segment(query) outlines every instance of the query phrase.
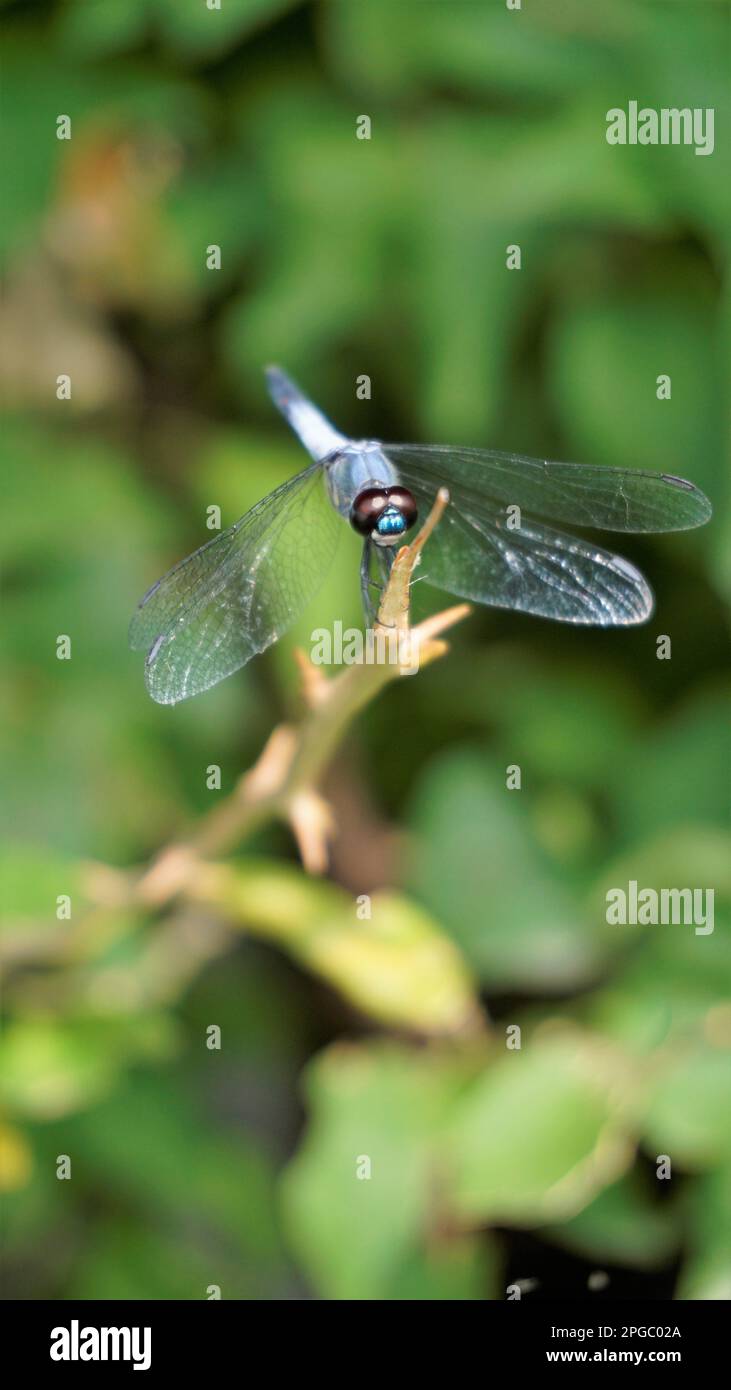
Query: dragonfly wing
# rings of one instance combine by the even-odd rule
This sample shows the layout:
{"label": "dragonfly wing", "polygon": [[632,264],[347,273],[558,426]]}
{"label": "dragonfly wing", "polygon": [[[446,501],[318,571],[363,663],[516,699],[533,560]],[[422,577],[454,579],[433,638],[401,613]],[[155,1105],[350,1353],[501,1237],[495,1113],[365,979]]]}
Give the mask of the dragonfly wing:
{"label": "dragonfly wing", "polygon": [[361,598],[366,622],[369,627],[373,625],[375,617],[375,611],[373,590],[376,582],[372,579],[372,552],[373,546],[370,538],[365,538],[361,557],[360,576]]}
{"label": "dragonfly wing", "polygon": [[425,516],[432,506],[438,485],[447,480],[450,491],[450,505],[427,543],[422,560],[425,580],[455,595],[484,604],[508,608],[571,623],[604,626],[632,624],[646,620],[653,608],[653,595],[643,576],[628,562],[591,543],[562,533],[524,516],[519,530],[508,529],[504,509],[483,501],[446,478],[425,486],[423,475],[400,459],[397,465],[404,484],[414,493],[421,516]]}
{"label": "dragonfly wing", "polygon": [[364,544],[362,555],[360,572],[362,605],[367,626],[372,628],[376,622],[381,600],[389,579],[395,552],[388,548],[377,546],[368,537]]}
{"label": "dragonfly wing", "polygon": [[140,602],[131,621],[129,631],[129,645],[134,650],[148,650],[157,637],[166,633],[176,620],[204,599],[208,585],[231,552],[241,522],[238,522],[178,563],[150,588]]}
{"label": "dragonfly wing", "polygon": [[130,627],[130,646],[147,649],[146,682],[150,695],[159,703],[174,704],[218,683],[277,640],[304,608],[319,587],[332,560],[340,530],[340,519],[327,500],[321,464],[315,463],[267,496],[237,523],[169,571],[143,598]]}
{"label": "dragonfly wing", "polygon": [[407,482],[406,472],[418,474],[426,484],[441,483],[452,489],[457,484],[463,492],[504,506],[516,505],[533,515],[580,526],[624,532],[659,532],[689,529],[709,521],[713,508],[703,492],[684,479],[659,473],[602,466],[542,461],[519,455],[478,449],[412,445],[384,444],[383,449]]}

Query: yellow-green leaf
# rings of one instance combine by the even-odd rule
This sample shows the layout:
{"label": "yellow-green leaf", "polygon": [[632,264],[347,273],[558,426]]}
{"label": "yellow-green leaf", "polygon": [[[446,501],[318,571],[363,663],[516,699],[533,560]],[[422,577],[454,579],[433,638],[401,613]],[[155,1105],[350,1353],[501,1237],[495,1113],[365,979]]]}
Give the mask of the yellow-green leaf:
{"label": "yellow-green leaf", "polygon": [[235,866],[205,866],[193,891],[196,897],[218,907],[254,933],[277,942],[300,964],[317,974],[342,993],[358,1009],[379,1022],[431,1034],[452,1033],[478,1023],[478,1004],[470,973],[458,949],[425,911],[400,894],[374,894],[367,909],[338,887],[315,880],[290,866],[250,864]]}

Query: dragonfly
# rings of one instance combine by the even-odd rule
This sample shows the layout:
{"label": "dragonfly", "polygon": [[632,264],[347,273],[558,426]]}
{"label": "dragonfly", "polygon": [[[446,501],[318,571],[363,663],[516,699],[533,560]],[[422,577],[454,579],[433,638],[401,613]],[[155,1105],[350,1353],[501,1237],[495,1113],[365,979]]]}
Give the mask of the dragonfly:
{"label": "dragonfly", "polygon": [[668,474],[598,465],[552,462],[488,449],[356,440],[341,433],[278,366],[265,369],[270,396],[309,454],[313,462],[260,501],[238,521],[176,565],[144,594],[130,624],[130,646],[145,651],[145,680],[150,696],[160,704],[172,705],[214,686],[278,640],[316,594],[332,562],[344,520],[362,537],[361,588],[366,621],[372,621],[397,549],[420,517],[427,517],[441,488],[447,488],[450,503],[424,549],[423,576],[432,586],[464,599],[568,623],[609,627],[641,623],[650,616],[655,600],[643,575],[628,561],[590,541],[555,528],[553,522],[624,533],[670,532],[701,526],[712,516],[708,498],[690,481]]}

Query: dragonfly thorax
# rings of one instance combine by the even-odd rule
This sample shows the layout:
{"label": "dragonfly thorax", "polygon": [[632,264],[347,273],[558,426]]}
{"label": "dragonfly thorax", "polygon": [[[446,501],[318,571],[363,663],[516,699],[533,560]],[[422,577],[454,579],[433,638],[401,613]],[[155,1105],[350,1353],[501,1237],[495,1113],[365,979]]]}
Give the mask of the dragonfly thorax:
{"label": "dragonfly thorax", "polygon": [[336,449],[323,461],[328,492],[332,505],[346,520],[350,517],[352,508],[358,495],[368,488],[382,488],[397,485],[400,481],[398,473],[377,442],[368,440],[350,440],[341,448]]}
{"label": "dragonfly thorax", "polygon": [[416,520],[417,508],[412,494],[400,485],[398,472],[377,441],[367,440],[350,440],[344,448],[334,450],[324,461],[328,491],[332,503],[342,516],[346,517],[357,532],[383,546],[394,545]]}

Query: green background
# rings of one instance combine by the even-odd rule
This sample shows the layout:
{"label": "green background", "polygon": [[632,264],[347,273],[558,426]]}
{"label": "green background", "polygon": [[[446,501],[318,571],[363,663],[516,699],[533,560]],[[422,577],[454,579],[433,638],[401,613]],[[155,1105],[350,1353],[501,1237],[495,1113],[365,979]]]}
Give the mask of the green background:
{"label": "green background", "polygon": [[[3,6],[6,311],[0,341],[4,420],[6,627],[13,673],[4,686],[5,769],[13,794],[4,858],[6,1009],[1,1076],[10,1296],[76,1298],[238,1298],[501,1299],[511,1279],[538,1279],[532,1296],[731,1298],[731,967],[724,605],[730,589],[722,279],[729,222],[726,91],[728,5],[550,0],[510,13],[503,2],[224,0],[219,14],[199,0],[74,1]],[[598,633],[482,608],[454,632],[446,659],[383,692],[339,747],[326,787],[340,826],[328,881],[306,878],[285,828],[266,825],[227,859],[228,903],[185,903],[157,915],[115,905],[115,870],[142,865],[231,791],[278,721],[301,708],[293,652],[318,625],[359,623],[357,539],[344,534],[331,578],[288,638],[216,690],[171,710],[152,704],[125,634],[138,597],[170,564],[206,539],[206,507],[219,504],[226,526],[304,462],[265,394],[261,366],[279,360],[348,433],[463,443],[682,474],[705,488],[715,505],[713,524],[689,535],[622,539],[618,548],[651,579],[658,608],[646,627]],[[607,146],[605,112],[628,103],[716,108],[716,151]],[[715,933],[697,937],[690,926],[607,927],[605,891],[628,883],[715,889]],[[71,922],[55,918],[57,895],[72,895]],[[206,270],[208,244],[222,246],[222,270]],[[356,400],[355,378],[371,376],[372,400]],[[56,377],[72,376],[72,399],[56,400]],[[522,767],[522,790],[506,790],[506,767]],[[71,116],[72,140],[56,140],[57,115]],[[72,660],[56,660],[57,635],[71,636]],[[587,1288],[595,1269],[610,1274],[604,1295]],[[506,247],[518,243],[523,269],[506,270]],[[672,660],[656,659],[658,635],[672,637]],[[657,1155],[671,1157],[672,1180],[656,1179]],[[371,141],[355,139],[360,114],[372,117]],[[222,767],[222,791],[205,787],[210,764]],[[660,373],[672,376],[671,401],[655,396]],[[372,894],[371,920],[356,916],[359,894]],[[71,1181],[56,1178],[57,1155],[70,1156]],[[523,1047],[506,1049],[506,1028],[518,1024]],[[221,1050],[206,1048],[209,1025],[221,1026]]]}

